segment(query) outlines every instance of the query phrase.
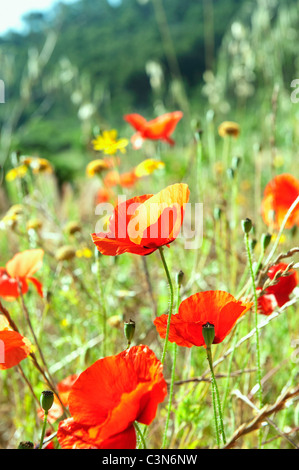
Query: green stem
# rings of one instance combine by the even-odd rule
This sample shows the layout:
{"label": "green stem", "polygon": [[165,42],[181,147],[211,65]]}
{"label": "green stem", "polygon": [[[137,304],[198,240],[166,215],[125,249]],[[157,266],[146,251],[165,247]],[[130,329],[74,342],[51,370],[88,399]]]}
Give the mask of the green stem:
{"label": "green stem", "polygon": [[161,258],[167,278],[169,286],[170,291],[169,308],[168,320],[167,324],[165,340],[163,350],[161,361],[162,364],[164,364],[165,357],[167,349],[169,333],[170,328],[170,324],[173,307],[174,292],[172,283],[169,271],[167,266],[162,247],[159,247],[159,250]]}
{"label": "green stem", "polygon": [[140,429],[136,421],[134,423],[135,430],[136,430],[139,437],[142,443],[144,449],[148,448],[146,446],[146,442],[144,436],[144,435]]}
{"label": "green stem", "polygon": [[[171,409],[172,404],[173,394],[175,375],[175,370],[177,354],[177,344],[173,342],[173,359],[171,375],[171,379],[169,391],[169,398],[167,415],[165,428],[163,437],[162,446],[161,448],[164,449],[166,445],[167,437],[167,433],[169,424]],[[177,289],[177,310],[178,310],[180,303],[180,285],[178,282]]]}
{"label": "green stem", "polygon": [[223,403],[222,407],[224,410],[226,403],[226,402],[228,395],[229,389],[229,385],[231,373],[233,359],[238,336],[236,331],[235,330],[233,337],[232,353],[229,361],[228,368],[227,376],[224,394]]}
{"label": "green stem", "polygon": [[103,317],[103,335],[102,354],[104,358],[106,355],[106,351],[107,329],[107,313],[105,301],[104,296],[102,281],[101,273],[100,258],[100,254],[97,250],[96,255],[97,271],[97,275],[98,281],[100,296],[100,303],[102,311]]}
{"label": "green stem", "polygon": [[196,136],[196,178],[197,198],[199,202],[201,195],[201,187],[200,183],[202,183],[201,175],[202,169],[202,164],[203,154],[201,137],[199,132],[197,132],[195,138]]}
{"label": "green stem", "polygon": [[45,411],[44,414],[44,418],[42,431],[41,438],[40,442],[39,449],[42,449],[44,439],[46,428],[47,423],[48,411]]}
{"label": "green stem", "polygon": [[[222,413],[219,393],[213,367],[213,363],[211,349],[207,347],[206,352],[207,350],[207,357],[209,364],[211,373],[212,381],[213,402],[214,414],[216,428],[217,440],[217,444],[219,448],[220,442],[220,433],[222,438],[223,444],[226,444],[226,439],[224,429]],[[217,421],[219,416],[219,422]]]}
{"label": "green stem", "polygon": [[[254,299],[255,321],[256,345],[256,354],[257,374],[257,378],[259,389],[259,396],[260,408],[262,408],[262,395],[261,374],[260,351],[259,342],[258,319],[258,299],[256,290],[255,279],[255,273],[253,269],[252,258],[249,243],[249,238],[248,233],[245,233],[245,242],[248,258],[251,277],[253,290]],[[261,445],[261,430],[259,430],[259,448]]]}

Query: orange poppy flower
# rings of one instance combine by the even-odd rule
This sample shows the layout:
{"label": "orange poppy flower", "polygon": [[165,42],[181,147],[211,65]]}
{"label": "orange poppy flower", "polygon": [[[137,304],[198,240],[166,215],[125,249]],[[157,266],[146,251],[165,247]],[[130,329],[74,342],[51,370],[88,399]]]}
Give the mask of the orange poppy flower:
{"label": "orange poppy flower", "polygon": [[127,252],[142,255],[147,255],[164,245],[168,245],[175,240],[179,233],[183,221],[185,206],[189,198],[189,190],[187,184],[174,184],[161,191],[155,195],[150,194],[132,198],[115,206],[114,212],[109,221],[109,232],[94,233],[91,235],[94,243],[102,254],[113,256]]}
{"label": "orange poppy flower", "polygon": [[[67,377],[57,384],[57,389],[61,400],[64,406],[68,408],[68,400],[69,394],[74,383],[78,377],[77,373]],[[47,420],[52,423],[54,422],[63,415],[64,411],[56,395],[54,395],[54,402],[50,410],[49,409]],[[37,412],[40,419],[44,420],[44,411],[41,407]]]}
{"label": "orange poppy flower", "polygon": [[148,426],[155,417],[159,403],[163,402],[167,393],[167,386],[162,373],[163,366],[152,351],[147,346],[139,345],[126,350],[117,355],[103,358],[97,361],[83,372],[75,382],[69,396],[69,407],[72,417],[61,422],[58,429],[57,437],[62,448],[100,448],[105,449],[114,448],[136,448],[136,437],[133,422],[137,421]]}
{"label": "orange poppy flower", "polygon": [[110,171],[105,177],[103,181],[104,181],[105,186],[109,187],[119,185],[123,187],[127,187],[128,188],[134,186],[134,185],[138,179],[138,176],[136,175],[134,170],[123,173],[121,174],[120,174],[116,171]]}
{"label": "orange poppy flower", "polygon": [[142,144],[145,139],[156,140],[161,140],[173,145],[175,144],[174,140],[170,137],[174,131],[179,120],[183,117],[183,113],[180,111],[176,111],[174,112],[166,113],[150,121],[146,121],[146,119],[140,115],[136,113],[125,115],[124,118],[137,132],[132,136],[131,141],[135,149],[141,148]]}
{"label": "orange poppy flower", "polygon": [[[262,216],[265,224],[273,229],[279,229],[289,208],[299,195],[299,180],[290,174],[285,173],[275,177],[269,182],[265,188],[262,203]],[[299,226],[299,203],[290,216],[285,226],[287,228],[291,228],[296,225]]]}
{"label": "orange poppy flower", "polygon": [[30,354],[32,345],[29,340],[17,332],[11,329],[6,319],[1,315],[0,318],[0,370],[3,370],[11,368],[15,366],[24,359]]}
{"label": "orange poppy flower", "polygon": [[8,300],[19,297],[19,282],[23,295],[28,291],[28,282],[32,282],[36,288],[38,293],[41,297],[43,296],[42,285],[36,278],[32,276],[41,266],[44,253],[43,249],[32,249],[16,254],[11,260],[7,262],[5,268],[0,268],[0,297],[4,297]]}
{"label": "orange poppy flower", "polygon": [[[265,294],[264,294],[258,298],[259,313],[266,315],[270,315],[274,311],[276,307],[281,307],[290,300],[290,295],[298,284],[298,277],[297,273],[294,269],[290,269],[287,276],[279,277],[277,283],[265,289]],[[285,271],[288,265],[284,263],[280,263],[271,267],[267,274],[272,281],[278,271]],[[258,292],[262,289],[257,289]]]}
{"label": "orange poppy flower", "polygon": [[[215,332],[214,344],[222,342],[232,329],[238,319],[250,309],[253,303],[238,301],[229,293],[222,291],[207,291],[194,294],[185,300],[181,302],[178,313],[172,316],[170,322],[169,341],[183,347],[202,346],[206,347],[202,332],[203,326],[208,323],[214,326]],[[154,319],[154,323],[160,336],[165,339],[168,317],[167,313]]]}
{"label": "orange poppy flower", "polygon": [[113,191],[107,188],[104,187],[99,189],[98,188],[95,199],[95,203],[98,204],[108,202],[114,197]]}

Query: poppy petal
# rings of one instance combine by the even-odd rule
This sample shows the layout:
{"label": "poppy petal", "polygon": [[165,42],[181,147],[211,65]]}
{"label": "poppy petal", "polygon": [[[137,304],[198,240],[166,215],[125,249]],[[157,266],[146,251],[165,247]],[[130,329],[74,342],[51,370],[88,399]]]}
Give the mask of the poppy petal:
{"label": "poppy petal", "polygon": [[43,296],[43,287],[40,281],[39,282],[36,278],[32,277],[27,277],[27,280],[33,283],[38,293],[42,298]]}
{"label": "poppy petal", "polygon": [[[4,344],[4,350],[0,350],[0,369],[8,369],[13,367],[18,364],[30,354],[31,350],[31,344],[29,340],[21,335],[17,332],[12,330],[5,330],[0,332],[0,346]],[[4,357],[1,358],[2,353]]]}
{"label": "poppy petal", "polygon": [[[128,233],[131,241],[138,245],[149,246],[153,245],[160,246],[174,240],[178,236],[183,220],[184,211],[185,205],[188,201],[190,192],[187,184],[174,184],[166,188],[145,201],[141,206],[137,208],[128,226]],[[164,239],[163,243],[155,243],[155,239]],[[138,224],[138,231],[135,229]]]}
{"label": "poppy petal", "polygon": [[5,269],[0,269],[0,296],[8,300],[12,300],[20,296],[19,287],[20,282],[20,287],[23,294],[27,293],[28,289],[28,285],[25,278],[21,278],[17,279],[9,276]]}
{"label": "poppy petal", "polygon": [[148,122],[146,127],[145,136],[151,139],[157,139],[161,138],[167,140],[174,131],[179,120],[183,117],[183,113],[180,111],[176,111],[171,113],[167,113],[156,118]]}
{"label": "poppy petal", "polygon": [[[215,337],[213,343],[216,344],[222,342],[232,329],[238,319],[250,309],[253,304],[236,300],[231,294],[223,291],[207,291],[195,294],[181,302],[178,313],[171,317],[169,336],[169,341],[185,347],[198,346],[205,346],[205,342],[202,333],[202,328],[204,324],[209,323],[214,325],[215,331]],[[156,318],[154,323],[160,336],[165,339],[168,315],[163,315]]]}
{"label": "poppy petal", "polygon": [[[262,214],[265,224],[275,229],[279,229],[283,221],[288,210],[299,195],[299,181],[291,174],[283,173],[285,174],[278,175],[268,183],[264,191],[264,197],[262,203]],[[299,203],[290,215],[285,226],[287,228],[291,228],[295,225],[299,225]]]}
{"label": "poppy petal", "polygon": [[159,403],[163,401],[167,392],[167,387],[162,372],[162,366],[152,351],[147,346],[140,345],[131,348],[117,355],[98,360],[81,374],[74,384],[69,396],[69,405],[70,411],[75,421],[86,426],[101,426],[98,438],[106,439],[125,430],[136,420],[148,424],[154,419]]}
{"label": "poppy petal", "polygon": [[99,427],[95,426],[93,427],[85,426],[75,422],[72,417],[60,422],[57,433],[57,437],[60,444],[63,449],[136,449],[136,435],[134,427],[131,426],[121,433],[112,436],[104,440],[98,437],[99,431]]}
{"label": "poppy petal", "polygon": [[130,124],[135,130],[139,131],[144,129],[147,123],[146,119],[142,116],[140,114],[134,113],[133,114],[129,114],[124,116],[124,120]]}
{"label": "poppy petal", "polygon": [[36,272],[41,266],[44,253],[43,249],[33,249],[31,250],[26,250],[20,253],[17,253],[6,265],[6,270],[9,275],[15,278],[20,277],[26,277],[30,276]]}

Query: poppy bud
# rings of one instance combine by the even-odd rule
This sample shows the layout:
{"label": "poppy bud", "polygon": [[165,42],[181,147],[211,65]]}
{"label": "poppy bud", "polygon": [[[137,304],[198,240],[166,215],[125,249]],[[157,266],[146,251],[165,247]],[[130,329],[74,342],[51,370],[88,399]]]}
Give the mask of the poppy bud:
{"label": "poppy bud", "polygon": [[291,231],[291,236],[294,238],[296,236],[297,232],[297,227],[295,224],[291,229],[290,233]]}
{"label": "poppy bud", "polygon": [[124,332],[125,336],[128,341],[128,345],[129,347],[134,336],[135,330],[135,323],[134,321],[130,319],[130,321],[124,323]]}
{"label": "poppy bud", "polygon": [[232,159],[232,167],[235,171],[236,170],[238,169],[240,165],[242,160],[241,157],[237,156],[234,156]]}
{"label": "poppy bud", "polygon": [[215,207],[214,210],[214,217],[216,220],[220,220],[222,212],[221,208],[217,207]]}
{"label": "poppy bud", "polygon": [[235,170],[232,168],[228,168],[227,171],[227,175],[229,179],[234,179],[235,175]]}
{"label": "poppy bud", "polygon": [[256,239],[252,239],[253,240],[250,240],[249,244],[251,252],[252,251],[253,251],[257,243],[257,240]]}
{"label": "poppy bud", "polygon": [[52,406],[54,401],[54,393],[50,390],[45,390],[47,391],[43,391],[41,396],[40,401],[41,406],[45,412],[48,412]]}
{"label": "poppy bud", "polygon": [[208,349],[210,347],[214,340],[215,336],[215,330],[214,325],[208,322],[202,326],[202,332],[205,343]]}
{"label": "poppy bud", "polygon": [[252,223],[251,219],[247,218],[243,220],[242,221],[242,226],[243,232],[247,234],[251,231],[252,227]]}
{"label": "poppy bud", "polygon": [[266,250],[269,245],[271,241],[272,235],[271,236],[268,232],[267,234],[263,234],[261,238],[261,242],[263,250]]}
{"label": "poppy bud", "polygon": [[34,444],[32,442],[28,441],[21,441],[18,446],[18,449],[34,449]]}
{"label": "poppy bud", "polygon": [[183,282],[184,277],[184,273],[181,269],[177,274],[177,284],[180,288]]}

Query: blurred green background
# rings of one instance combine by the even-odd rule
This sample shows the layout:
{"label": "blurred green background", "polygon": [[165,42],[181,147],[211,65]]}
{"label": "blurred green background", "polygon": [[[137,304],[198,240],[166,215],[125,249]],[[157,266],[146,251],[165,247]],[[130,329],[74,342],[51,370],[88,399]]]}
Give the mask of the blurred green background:
{"label": "blurred green background", "polygon": [[192,119],[201,121],[206,112],[211,112],[217,122],[227,119],[234,120],[246,116],[245,124],[251,132],[262,131],[274,94],[277,89],[281,100],[279,112],[287,116],[278,130],[277,139],[287,140],[288,147],[294,143],[294,126],[290,125],[290,119],[298,119],[299,106],[294,106],[290,99],[292,81],[299,76],[298,44],[299,18],[299,0],[183,0],[123,0],[114,7],[106,0],[80,0],[70,4],[59,3],[45,12],[30,12],[24,18],[25,32],[8,32],[0,38],[0,77],[5,83],[5,104],[0,105],[0,164],[6,170],[12,165],[11,156],[13,152],[47,158],[54,164],[59,181],[71,180],[85,167],[92,137],[101,129],[117,128],[119,132],[129,136],[132,132],[123,120],[124,113],[139,112],[149,120],[164,112],[181,109],[186,118],[180,127],[179,141],[184,145],[190,137]]}

